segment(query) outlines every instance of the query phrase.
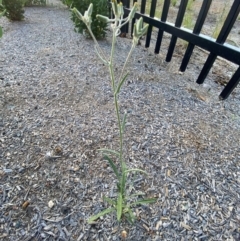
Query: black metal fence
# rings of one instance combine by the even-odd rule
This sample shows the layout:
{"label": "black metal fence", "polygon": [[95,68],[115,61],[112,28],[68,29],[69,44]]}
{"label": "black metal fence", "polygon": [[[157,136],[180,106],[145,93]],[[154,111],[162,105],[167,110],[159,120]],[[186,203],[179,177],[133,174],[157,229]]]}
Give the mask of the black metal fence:
{"label": "black metal fence", "polygon": [[[200,33],[209,10],[212,0],[203,0],[202,5],[193,30],[189,30],[181,27],[189,0],[181,0],[175,24],[173,24],[166,22],[170,6],[171,0],[165,0],[163,6],[161,18],[159,19],[154,18],[157,4],[157,0],[151,0],[150,12],[149,16],[145,14],[147,0],[141,0],[141,10],[135,14],[135,18],[143,17],[144,22],[149,24],[149,27],[146,38],[145,47],[149,47],[151,39],[153,26],[158,29],[158,33],[155,48],[155,54],[159,53],[164,32],[170,33],[172,35],[166,58],[166,62],[170,62],[177,42],[177,37],[189,42],[179,70],[183,72],[185,71],[193,52],[194,47],[198,46],[210,52],[206,61],[200,73],[196,82],[199,84],[203,83],[218,56],[238,65],[238,68],[223,90],[220,95],[220,99],[226,99],[238,84],[240,80],[240,48],[235,47],[226,43],[225,42],[240,12],[240,0],[234,0],[232,5],[221,30],[216,40]],[[130,10],[130,0],[122,0],[124,6],[126,15]],[[127,25],[123,32],[128,32],[129,26]],[[133,27],[135,19],[131,22]],[[137,0],[133,0],[132,3],[137,2]]]}

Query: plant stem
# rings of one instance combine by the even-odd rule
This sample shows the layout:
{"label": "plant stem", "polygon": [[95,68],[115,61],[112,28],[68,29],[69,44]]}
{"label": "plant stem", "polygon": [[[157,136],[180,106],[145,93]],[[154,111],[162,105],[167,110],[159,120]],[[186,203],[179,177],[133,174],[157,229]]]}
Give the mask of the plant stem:
{"label": "plant stem", "polygon": [[116,87],[115,86],[115,78],[113,69],[114,53],[116,41],[116,34],[117,28],[114,28],[113,31],[112,45],[111,52],[110,60],[109,65],[110,76],[111,76],[112,87],[114,95],[114,99],[115,109],[117,117],[119,131],[120,145],[120,152],[119,150],[120,156],[120,160],[121,166],[122,168],[123,157],[122,159],[123,145],[123,136],[121,124],[121,120],[120,115],[118,103],[118,97],[116,93],[115,92]]}
{"label": "plant stem", "polygon": [[121,81],[125,68],[128,62],[135,47],[135,44],[132,44],[130,52],[129,52],[125,62],[123,68],[121,72],[121,74],[119,78],[119,81]]}
{"label": "plant stem", "polygon": [[102,59],[107,62],[107,59],[104,53],[95,37],[92,31],[90,26],[87,24],[86,25],[87,27],[91,36],[94,41],[96,47],[100,55],[100,51],[102,55]]}

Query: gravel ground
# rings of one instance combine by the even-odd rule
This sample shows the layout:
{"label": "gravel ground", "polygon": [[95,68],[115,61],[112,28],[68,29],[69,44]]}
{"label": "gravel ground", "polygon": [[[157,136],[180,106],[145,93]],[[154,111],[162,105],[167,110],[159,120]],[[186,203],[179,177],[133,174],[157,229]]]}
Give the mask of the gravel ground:
{"label": "gravel ground", "polygon": [[[27,8],[25,13],[26,19],[22,22],[11,22],[1,19],[5,32],[0,44],[0,240],[122,240],[122,230],[127,232],[126,240],[240,240],[240,151],[239,147],[240,133],[240,88],[236,88],[233,94],[225,101],[217,100],[222,87],[215,82],[217,78],[224,78],[234,72],[234,66],[222,60],[218,61],[205,84],[201,86],[196,85],[195,81],[201,69],[205,53],[197,49],[186,73],[182,74],[178,73],[181,49],[177,49],[172,62],[168,64],[163,61],[168,42],[163,46],[161,54],[156,56],[151,48],[147,50],[138,45],[128,66],[130,74],[120,96],[121,111],[128,113],[125,140],[125,157],[130,168],[140,168],[148,172],[148,177],[137,173],[128,184],[132,193],[140,191],[144,197],[157,197],[157,202],[148,206],[140,205],[133,209],[138,219],[132,227],[126,220],[119,224],[116,220],[115,214],[105,216],[92,225],[87,225],[87,218],[105,208],[107,204],[102,200],[103,195],[113,198],[116,194],[116,181],[110,168],[96,149],[103,148],[118,148],[118,134],[109,79],[107,71],[94,53],[91,41],[74,32],[69,11],[58,6],[49,8]],[[119,70],[131,43],[130,38],[118,39],[117,47],[116,70]],[[100,43],[106,53],[110,51],[110,31],[109,37]]]}

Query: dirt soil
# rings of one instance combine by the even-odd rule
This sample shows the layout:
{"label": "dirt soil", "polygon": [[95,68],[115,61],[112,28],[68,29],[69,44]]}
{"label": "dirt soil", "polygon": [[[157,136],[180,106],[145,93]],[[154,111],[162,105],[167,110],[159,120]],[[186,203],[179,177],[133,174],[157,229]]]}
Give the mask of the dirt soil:
{"label": "dirt soil", "polygon": [[[124,140],[124,156],[129,168],[141,168],[147,172],[147,176],[140,173],[129,175],[127,194],[145,198],[156,197],[156,203],[149,205],[138,205],[132,208],[137,219],[133,226],[124,218],[121,223],[117,223],[115,212],[100,218],[92,225],[87,223],[88,218],[109,206],[103,199],[103,195],[112,198],[116,197],[116,179],[113,172],[97,149],[102,148],[119,149],[118,132],[108,71],[94,52],[93,42],[74,32],[69,10],[59,3],[52,7],[36,7],[26,8],[24,22],[11,22],[1,18],[0,23],[4,29],[4,34],[0,41],[0,240],[22,241],[39,240],[127,240],[131,241],[186,240],[240,240],[240,148],[240,87],[236,88],[230,97],[224,101],[220,101],[218,96],[223,88],[218,79],[229,79],[236,69],[236,66],[222,59],[218,59],[203,85],[198,86],[195,82],[208,53],[196,47],[186,73],[178,72],[185,46],[179,42],[171,63],[164,62],[169,42],[169,35],[165,37],[160,55],[153,54],[154,39],[149,49],[145,49],[143,45],[137,46],[127,67],[129,74],[128,79],[119,97],[121,114],[127,113],[126,131]],[[118,74],[131,45],[131,38],[118,38],[116,48],[115,69]],[[99,42],[105,53],[110,53],[111,39],[111,31],[105,40]]]}

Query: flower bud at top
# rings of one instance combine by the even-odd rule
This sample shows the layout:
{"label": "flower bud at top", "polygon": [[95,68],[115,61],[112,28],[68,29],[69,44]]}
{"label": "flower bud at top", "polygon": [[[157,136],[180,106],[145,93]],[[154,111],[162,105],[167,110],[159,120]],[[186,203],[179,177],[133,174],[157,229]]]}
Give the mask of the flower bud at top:
{"label": "flower bud at top", "polygon": [[112,9],[114,13],[115,16],[118,16],[118,7],[117,2],[118,1],[114,0],[112,2]]}
{"label": "flower bud at top", "polygon": [[72,10],[73,13],[76,14],[76,15],[79,19],[83,21],[83,17],[81,13],[74,7]]}
{"label": "flower bud at top", "polygon": [[142,29],[141,34],[141,36],[145,35],[147,32],[149,25],[150,24],[146,24]]}
{"label": "flower bud at top", "polygon": [[92,2],[89,6],[88,10],[87,10],[89,18],[92,14],[93,9],[93,5]]}
{"label": "flower bud at top", "polygon": [[137,2],[135,2],[133,8],[132,8],[130,13],[129,14],[128,18],[130,19],[128,20],[132,20],[137,10],[138,5]]}
{"label": "flower bud at top", "polygon": [[138,22],[134,24],[133,37],[133,44],[135,45],[137,44],[140,37],[146,34],[149,26],[147,23],[144,27],[142,27],[143,25],[143,19],[142,17],[137,21]]}
{"label": "flower bud at top", "polygon": [[121,1],[118,5],[118,12],[119,16],[117,17],[122,17],[124,14],[124,12],[122,3]]}
{"label": "flower bud at top", "polygon": [[96,17],[98,19],[104,23],[108,23],[109,22],[109,18],[105,16],[97,14]]}
{"label": "flower bud at top", "polygon": [[143,25],[143,18],[142,17],[137,21],[136,26],[136,30],[138,34],[140,33]]}

